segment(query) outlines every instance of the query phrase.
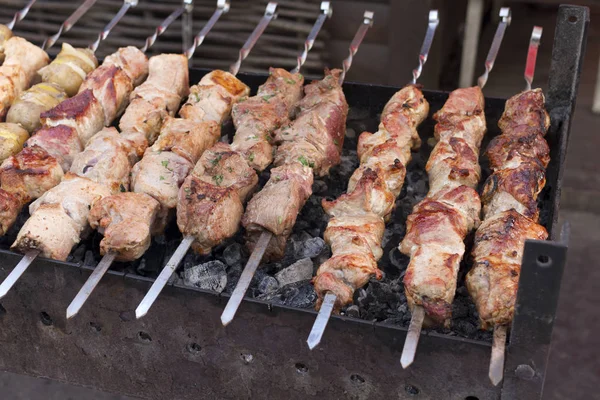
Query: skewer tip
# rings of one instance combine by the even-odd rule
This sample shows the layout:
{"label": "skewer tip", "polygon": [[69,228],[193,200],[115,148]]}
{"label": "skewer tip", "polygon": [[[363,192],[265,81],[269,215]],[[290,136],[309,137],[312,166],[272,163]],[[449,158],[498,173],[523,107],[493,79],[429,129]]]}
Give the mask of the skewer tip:
{"label": "skewer tip", "polygon": [[505,350],[507,331],[507,327],[503,325],[501,326],[495,326],[494,331],[492,349],[489,370],[489,378],[493,385],[496,386],[503,380],[503,375],[505,356]]}
{"label": "skewer tip", "polygon": [[138,306],[135,311],[136,319],[139,319],[143,317],[147,314],[148,310],[148,309],[144,307]]}
{"label": "skewer tip", "polygon": [[404,345],[400,362],[404,370],[414,362],[416,351],[418,344],[425,314],[424,308],[421,306],[415,306],[412,311],[411,321],[409,327],[406,339]]}
{"label": "skewer tip", "polygon": [[307,343],[310,350],[312,350],[320,344],[323,335],[330,318],[337,298],[336,295],[330,292],[327,292],[324,298],[320,309],[307,340]]}
{"label": "skewer tip", "polygon": [[66,313],[66,318],[69,319],[73,318],[74,316],[78,314],[79,309],[74,307],[72,305],[68,307]]}

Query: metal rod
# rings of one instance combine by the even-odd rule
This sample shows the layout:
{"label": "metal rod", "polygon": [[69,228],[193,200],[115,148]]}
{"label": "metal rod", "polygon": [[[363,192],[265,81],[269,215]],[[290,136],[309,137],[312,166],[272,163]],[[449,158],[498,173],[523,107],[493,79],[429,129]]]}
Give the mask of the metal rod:
{"label": "metal rod", "polygon": [[42,49],[44,50],[48,49],[53,46],[62,34],[68,32],[81,17],[95,4],[97,0],[87,0],[79,6],[60,27],[57,33],[50,37],[46,39],[42,45]]}
{"label": "metal rod", "polygon": [[312,350],[320,343],[326,327],[332,314],[333,310],[336,300],[336,295],[328,291],[325,296],[317,317],[314,323],[308,338],[307,343],[310,350]]}
{"label": "metal rod", "polygon": [[465,28],[463,37],[462,50],[459,79],[459,87],[468,87],[472,85],[473,80],[475,73],[475,67],[482,19],[484,8],[484,0],[468,0],[466,16],[465,17]]}
{"label": "metal rod", "polygon": [[168,282],[170,278],[194,241],[194,237],[190,236],[186,236],[178,247],[175,252],[171,257],[169,261],[153,284],[151,288],[145,296],[142,301],[136,309],[136,318],[138,319],[146,315],[149,309]]}
{"label": "metal rod", "polygon": [[490,361],[489,372],[489,377],[493,385],[496,386],[502,381],[503,375],[505,356],[505,349],[507,333],[507,327],[503,325],[501,326],[495,326],[493,337],[492,352]]}
{"label": "metal rod", "polygon": [[186,50],[184,54],[190,59],[192,58],[195,52],[196,48],[200,46],[203,42],[206,36],[222,15],[228,12],[230,8],[230,4],[228,0],[218,0],[217,4],[217,8],[209,20],[199,33],[197,34],[191,47]]}
{"label": "metal rod", "polygon": [[29,250],[19,262],[16,266],[0,285],[0,299],[2,299],[14,285],[40,253],[40,250]]}
{"label": "metal rod", "polygon": [[263,231],[257,242],[256,246],[249,259],[225,308],[221,316],[221,321],[224,326],[227,326],[233,319],[259,265],[273,235],[270,231]]}
{"label": "metal rod", "polygon": [[145,53],[155,42],[158,37],[163,34],[170,25],[182,15],[187,8],[192,2],[192,0],[184,0],[183,5],[171,13],[155,30],[153,34],[147,37],[144,46],[140,50]]}
{"label": "metal rod", "polygon": [[423,43],[421,49],[419,57],[419,66],[413,70],[413,77],[412,84],[416,84],[416,83],[422,72],[424,66],[427,60],[428,56],[435,34],[437,28],[439,24],[438,10],[431,10],[429,13],[429,21],[427,30],[425,38]]}
{"label": "metal rod", "polygon": [[319,33],[326,19],[331,18],[333,10],[329,1],[323,1],[321,4],[321,13],[317,19],[304,44],[304,48],[301,54],[297,58],[297,66],[290,72],[294,73],[298,73],[305,62],[307,58],[309,52],[312,48],[314,44],[315,40]]}
{"label": "metal rod", "polygon": [[404,369],[411,365],[414,360],[420,336],[425,314],[424,308],[422,306],[416,305],[411,312],[411,320],[401,356],[401,364]]}
{"label": "metal rod", "polygon": [[103,41],[108,36],[110,32],[131,7],[137,6],[139,0],[124,0],[122,7],[112,20],[110,21],[99,35],[95,42],[88,47],[94,52],[96,51],[101,41]]}
{"label": "metal rod", "polygon": [[193,33],[193,0],[184,0],[185,10],[182,19],[182,52],[189,48],[191,46]]}
{"label": "metal rod", "polygon": [[102,259],[68,307],[66,315],[67,319],[69,319],[76,315],[90,296],[101,279],[110,267],[117,254],[113,252],[107,252]]}
{"label": "metal rod", "polygon": [[343,70],[340,76],[339,81],[340,85],[344,82],[345,76],[347,72],[350,68],[352,64],[353,57],[356,53],[366,34],[368,30],[373,24],[374,12],[370,11],[365,11],[363,17],[363,21],[361,25],[355,35],[353,39],[349,48],[349,55],[343,62]]}
{"label": "metal rod", "polygon": [[271,20],[276,18],[277,2],[270,2],[267,6],[264,15],[257,26],[254,30],[241,49],[240,49],[238,58],[236,62],[230,66],[230,73],[233,75],[237,75],[241,66],[242,61],[248,56],[251,50],[268,25],[271,21]]}
{"label": "metal rod", "polygon": [[531,90],[534,77],[534,75],[538,50],[540,44],[541,38],[543,32],[543,28],[539,26],[534,26],[531,36],[528,52],[525,71],[524,75],[526,82],[526,91]]}
{"label": "metal rod", "polygon": [[507,7],[503,7],[500,11],[499,15],[501,19],[499,23],[495,34],[493,40],[492,44],[488,53],[485,63],[485,72],[479,77],[478,82],[478,86],[483,89],[488,79],[490,73],[492,69],[505,33],[507,26],[509,26],[511,22],[511,10]]}
{"label": "metal rod", "polygon": [[15,24],[25,18],[29,11],[36,1],[37,0],[30,0],[23,9],[19,10],[14,16],[12,20],[6,25],[10,30],[13,30]]}

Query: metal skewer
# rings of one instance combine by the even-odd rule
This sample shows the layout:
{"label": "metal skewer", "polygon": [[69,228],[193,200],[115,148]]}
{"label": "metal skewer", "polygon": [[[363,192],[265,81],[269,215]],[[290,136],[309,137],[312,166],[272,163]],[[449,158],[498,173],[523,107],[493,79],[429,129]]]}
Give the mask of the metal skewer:
{"label": "metal skewer", "polygon": [[[149,309],[155,301],[162,290],[193,243],[195,239],[191,236],[186,236],[180,244],[172,256],[155,281],[150,289],[136,309],[136,318],[140,318],[146,315]],[[272,19],[276,18],[277,2],[270,2],[267,6],[264,15],[239,52],[238,60],[231,66],[230,71],[232,75],[237,75],[242,62],[248,55]],[[196,37],[201,36],[198,40],[199,44],[205,38],[202,32]],[[193,53],[193,49],[191,48],[187,51]]]}
{"label": "metal skewer", "polygon": [[[308,346],[310,350],[314,349],[321,341],[325,330],[334,308],[337,297],[333,292],[327,292],[324,297],[321,307],[312,328],[307,341]],[[420,76],[424,65],[427,60],[436,29],[439,23],[438,14],[438,10],[432,10],[429,12],[428,27],[424,41],[420,51],[419,60],[419,66],[413,70],[413,78],[411,82],[414,85]],[[352,53],[350,53],[349,60],[351,62]]]}
{"label": "metal skewer", "polygon": [[228,12],[230,8],[230,4],[228,0],[218,0],[217,5],[217,9],[201,31],[195,36],[193,45],[185,51],[184,55],[191,59],[197,47],[199,47],[203,42],[206,36],[222,15]]}
{"label": "metal skewer", "polygon": [[165,32],[169,26],[183,14],[192,4],[194,0],[183,0],[183,5],[174,11],[155,29],[154,33],[146,38],[145,44],[140,50],[145,53],[155,42],[157,38]]}
{"label": "metal skewer", "polygon": [[[105,254],[88,279],[82,287],[68,307],[66,315],[68,319],[74,317],[80,310],[102,278],[114,261],[117,255],[115,252],[110,251]],[[217,9],[210,20],[206,24],[202,31],[205,36],[215,24],[220,16],[224,13],[223,9],[227,4],[227,11],[229,8],[227,1],[219,0],[217,5]],[[159,35],[179,16],[183,13],[180,8],[173,13],[163,21],[159,27],[163,27],[157,35]],[[146,50],[154,44],[155,38],[149,42],[148,39],[142,51]],[[186,0],[186,4],[192,2]],[[159,32],[158,28],[155,32]],[[188,246],[185,251],[190,247]]]}
{"label": "metal skewer", "polygon": [[95,4],[97,0],[87,0],[77,8],[71,15],[68,19],[63,22],[56,34],[46,39],[42,45],[42,49],[45,50],[53,46],[62,34],[68,32],[81,17]]}
{"label": "metal skewer", "polygon": [[[263,231],[260,236],[250,257],[243,271],[221,316],[221,322],[226,327],[233,319],[249,287],[253,277],[262,259],[270,241],[273,235],[270,231]],[[298,72],[303,64],[306,60],[308,52],[311,48],[323,24],[324,20],[332,15],[332,10],[329,1],[321,2],[321,14],[317,19],[310,33],[305,42],[304,49],[297,59],[298,64],[292,72]],[[365,36],[363,32],[361,39]]]}
{"label": "metal skewer", "polygon": [[[26,252],[24,256],[0,285],[0,299],[2,299],[14,285],[40,253],[38,249],[33,249]],[[137,0],[124,0],[124,4],[119,11],[119,12],[104,29],[103,33],[105,38],[113,27],[114,27],[129,8],[137,4]],[[72,17],[76,15],[78,20],[92,5],[87,6],[84,11],[81,11],[88,2],[86,2],[76,10],[68,19],[69,20],[75,19]],[[99,43],[98,39],[94,44],[88,47],[94,51],[97,49]],[[28,4],[27,10],[33,3],[33,1]],[[72,24],[76,23],[72,20]]]}
{"label": "metal skewer", "polygon": [[[425,315],[425,309],[420,305],[415,305],[411,311],[411,320],[401,357],[401,364],[404,369],[411,365],[414,361],[415,356]],[[511,13],[510,8],[502,8],[499,14],[501,18],[493,39],[492,43],[485,62],[485,73],[478,78],[478,86],[483,89],[487,81],[489,74],[492,69],[502,41],[506,28],[511,23]]]}
{"label": "metal skewer", "polygon": [[353,57],[356,53],[366,34],[368,30],[373,24],[374,12],[370,11],[365,11],[363,17],[363,21],[361,25],[355,35],[350,45],[349,50],[349,54],[347,58],[343,62],[343,69],[341,74],[339,80],[340,85],[343,84],[346,74],[352,65]]}
{"label": "metal skewer", "polygon": [[[494,328],[492,348],[488,376],[493,385],[496,386],[502,381],[504,369],[506,340],[508,327],[505,325],[496,325]],[[542,34],[542,27],[534,26],[531,37],[528,52],[524,76],[527,83],[526,87],[526,91],[531,90],[536,63],[538,49]]]}
{"label": "metal skewer", "polygon": [[22,21],[28,13],[30,9],[34,4],[37,0],[30,0],[23,9],[22,9],[16,13],[15,14],[13,18],[6,26],[12,31],[16,23]]}
{"label": "metal skewer", "polygon": [[123,4],[121,8],[112,20],[110,21],[99,35],[95,42],[88,47],[94,52],[96,51],[101,41],[105,40],[106,38],[114,27],[117,24],[130,8],[137,6],[139,0],[124,0]]}

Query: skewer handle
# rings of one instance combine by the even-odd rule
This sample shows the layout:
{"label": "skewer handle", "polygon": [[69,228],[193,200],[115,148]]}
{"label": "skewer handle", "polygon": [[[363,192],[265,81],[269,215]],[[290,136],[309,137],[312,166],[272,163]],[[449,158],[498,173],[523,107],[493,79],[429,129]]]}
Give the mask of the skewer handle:
{"label": "skewer handle", "polygon": [[312,48],[314,44],[315,40],[323,25],[326,19],[331,18],[333,10],[331,6],[330,1],[323,1],[321,4],[321,13],[317,19],[304,44],[304,49],[301,54],[297,58],[297,66],[290,72],[295,73],[299,72],[302,66],[305,62],[307,58],[309,52]]}
{"label": "skewer handle", "polygon": [[326,327],[332,314],[336,299],[336,295],[330,292],[327,292],[324,297],[323,302],[320,309],[316,319],[314,323],[308,338],[307,343],[310,350],[313,350],[321,341]]}
{"label": "skewer handle", "polygon": [[22,9],[16,13],[15,14],[13,18],[6,26],[12,31],[15,25],[15,24],[25,18],[29,11],[36,1],[37,0],[30,0],[23,9]]}
{"label": "skewer handle", "polygon": [[40,253],[40,250],[28,250],[23,257],[16,266],[5,279],[0,285],[0,299],[2,299],[14,285]]}
{"label": "skewer handle", "polygon": [[79,19],[95,4],[97,0],[87,0],[77,8],[71,15],[68,19],[63,22],[59,29],[57,33],[50,37],[45,40],[42,46],[43,51],[53,46],[62,34],[68,32]]}
{"label": "skewer handle", "polygon": [[190,59],[192,58],[196,48],[200,46],[203,42],[206,36],[222,15],[228,12],[230,8],[229,0],[217,0],[217,8],[210,19],[202,29],[196,36],[192,45],[184,54]]}
{"label": "skewer handle", "polygon": [[249,54],[251,50],[268,25],[271,21],[271,20],[276,18],[277,2],[271,2],[267,4],[267,6],[264,15],[257,26],[254,30],[241,49],[240,48],[238,59],[230,68],[230,73],[235,76],[239,71],[242,62]]}
{"label": "skewer handle", "polygon": [[526,82],[526,91],[531,90],[534,77],[537,56],[538,50],[540,44],[543,28],[539,26],[534,26],[530,40],[527,58],[525,71],[524,75]]}
{"label": "skewer handle", "polygon": [[433,39],[437,28],[439,24],[438,10],[431,10],[429,13],[429,21],[427,30],[425,38],[423,43],[421,49],[419,57],[419,66],[413,70],[413,77],[412,84],[416,84],[416,83],[422,72],[424,64],[426,63]]}
{"label": "skewer handle", "polygon": [[136,318],[138,319],[146,315],[148,311],[172,275],[194,241],[194,237],[187,236],[182,241],[170,259],[166,266],[165,266],[136,310]]}
{"label": "skewer handle", "polygon": [[182,18],[182,52],[191,46],[193,39],[193,0],[184,0],[185,7],[184,11]]}
{"label": "skewer handle", "polygon": [[357,51],[365,36],[368,29],[372,26],[373,22],[374,12],[370,11],[365,11],[363,17],[363,21],[361,25],[355,35],[351,43],[349,50],[349,55],[343,62],[343,70],[339,80],[340,85],[344,82],[345,76],[347,72],[350,68],[352,64],[353,58]]}
{"label": "skewer handle", "polygon": [[484,74],[479,77],[478,82],[478,86],[483,89],[488,79],[490,73],[492,69],[505,33],[507,26],[509,26],[511,22],[511,10],[507,7],[502,7],[499,14],[501,20],[498,26],[485,62],[485,70]]}
{"label": "skewer handle", "polygon": [[187,7],[191,6],[193,0],[184,0],[183,5],[174,11],[155,29],[154,33],[146,38],[145,44],[140,50],[145,53],[155,42],[158,37],[164,33],[169,26],[183,14],[183,12],[187,10]]}
{"label": "skewer handle", "polygon": [[96,51],[101,41],[105,40],[106,38],[114,27],[117,24],[130,8],[137,6],[139,0],[124,0],[122,7],[112,20],[110,21],[99,35],[95,42],[88,47],[94,52]]}

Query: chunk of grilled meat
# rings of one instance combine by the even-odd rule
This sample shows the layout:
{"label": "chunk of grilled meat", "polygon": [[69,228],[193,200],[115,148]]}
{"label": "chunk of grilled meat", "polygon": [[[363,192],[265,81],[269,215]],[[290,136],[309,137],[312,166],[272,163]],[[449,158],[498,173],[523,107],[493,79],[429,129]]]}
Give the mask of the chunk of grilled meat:
{"label": "chunk of grilled meat", "polygon": [[2,189],[18,197],[22,205],[41,196],[45,192],[59,183],[63,176],[63,171],[58,161],[42,148],[36,145],[24,148],[21,152],[5,160],[0,167],[0,181]]}
{"label": "chunk of grilled meat", "polygon": [[364,132],[359,136],[358,149],[360,165],[355,171],[349,181],[347,193],[332,201],[323,200],[322,204],[325,211],[331,218],[325,231],[324,238],[331,247],[332,257],[321,265],[313,281],[318,297],[317,308],[319,308],[325,293],[330,292],[336,294],[336,310],[352,302],[354,291],[367,283],[372,275],[379,280],[382,272],[377,268],[377,262],[384,252],[381,247],[386,221],[391,213],[404,182],[406,167],[411,158],[411,150],[417,150],[421,143],[417,130],[418,125],[427,117],[430,107],[420,90],[415,85],[408,85],[393,95],[383,110],[378,131],[374,133]]}
{"label": "chunk of grilled meat", "polygon": [[40,115],[44,112],[54,107],[67,98],[65,92],[59,87],[51,83],[39,83],[21,94],[15,101],[8,112],[6,120],[11,123],[19,124],[31,134],[33,132],[41,127]]}
{"label": "chunk of grilled meat", "polygon": [[92,50],[85,48],[75,48],[67,43],[63,43],[61,50],[53,61],[48,65],[38,71],[41,77],[43,82],[54,84],[61,89],[70,97],[78,93],[80,87],[89,73],[98,67],[98,62]]}
{"label": "chunk of grilled meat", "polygon": [[537,198],[545,183],[545,169],[550,160],[548,143],[543,139],[550,124],[549,117],[544,107],[544,95],[540,89],[534,89],[515,95],[507,101],[505,111],[499,122],[502,133],[491,142],[486,152],[493,172],[484,185],[482,196],[484,220],[475,235],[475,242],[472,252],[474,264],[466,277],[467,287],[476,304],[482,329],[490,329],[497,325],[509,325],[513,318],[523,251],[526,239],[545,240],[548,235],[544,227],[537,223],[539,212],[537,206]]}
{"label": "chunk of grilled meat", "polygon": [[3,120],[12,104],[20,94],[30,86],[38,70],[48,64],[49,58],[46,52],[24,39],[19,37],[12,37],[4,43],[5,60],[3,64],[0,68],[0,118]]}
{"label": "chunk of grilled meat", "polygon": [[22,149],[24,143],[29,137],[29,133],[18,124],[10,123],[0,123],[0,162],[17,153]]}
{"label": "chunk of grilled meat", "polygon": [[115,252],[117,261],[134,261],[143,255],[149,247],[151,242],[151,228],[157,215],[160,204],[152,197],[142,193],[120,193],[112,196],[105,197],[94,204],[88,216],[89,223],[92,229],[97,229],[104,236],[100,244],[100,251],[102,255],[111,252]]}
{"label": "chunk of grilled meat", "polygon": [[29,147],[34,146],[41,147],[59,162],[63,171],[69,171],[74,158],[77,154],[83,151],[83,147],[76,129],[70,126],[61,125],[50,127],[43,127],[27,140],[25,146]]}
{"label": "chunk of grilled meat", "polygon": [[0,24],[0,63],[3,63],[5,58],[5,45],[6,41],[12,37],[12,32],[6,25]]}
{"label": "chunk of grilled meat", "polygon": [[113,65],[122,69],[131,81],[134,87],[138,86],[147,78],[149,71],[149,61],[145,54],[135,46],[128,46],[120,48],[115,52],[105,58],[102,65]]}
{"label": "chunk of grilled meat", "polygon": [[[271,176],[264,188],[249,201],[242,222],[246,230],[246,240],[251,251],[263,231],[267,230],[275,235],[265,253],[264,259],[277,258],[283,255],[287,239],[305,202],[312,193],[313,174],[325,175],[330,167],[339,161],[345,130],[345,124],[348,108],[339,80],[340,70],[327,71],[323,80],[312,82],[304,88],[305,96],[296,106],[296,119],[285,125],[275,133],[275,143],[279,144],[274,157],[275,168],[271,171]],[[286,203],[289,207],[275,208],[275,204]],[[278,197],[285,193],[286,197]]]}
{"label": "chunk of grilled meat", "polygon": [[438,142],[432,151],[426,167],[429,177],[429,191],[426,198],[416,205],[407,221],[407,232],[399,247],[400,251],[411,257],[404,279],[404,284],[408,302],[412,311],[415,306],[422,306],[431,322],[448,326],[450,322],[451,308],[455,293],[459,267],[465,251],[464,240],[467,234],[479,224],[480,200],[475,189],[480,179],[481,171],[478,162],[479,147],[486,130],[484,110],[484,97],[479,87],[472,87],[453,91],[441,110],[433,116],[437,121],[435,129],[435,136]]}
{"label": "chunk of grilled meat", "polygon": [[0,235],[5,235],[10,227],[14,224],[19,213],[21,211],[22,205],[20,198],[8,192],[3,189],[0,189]]}
{"label": "chunk of grilled meat", "polygon": [[136,88],[130,97],[131,103],[120,121],[120,127],[122,131],[136,131],[144,133],[150,144],[154,142],[161,128],[164,119],[168,116],[173,116],[179,107],[182,97],[186,96],[189,90],[188,61],[184,55],[178,54],[163,54],[150,58],[149,77],[142,85]]}

